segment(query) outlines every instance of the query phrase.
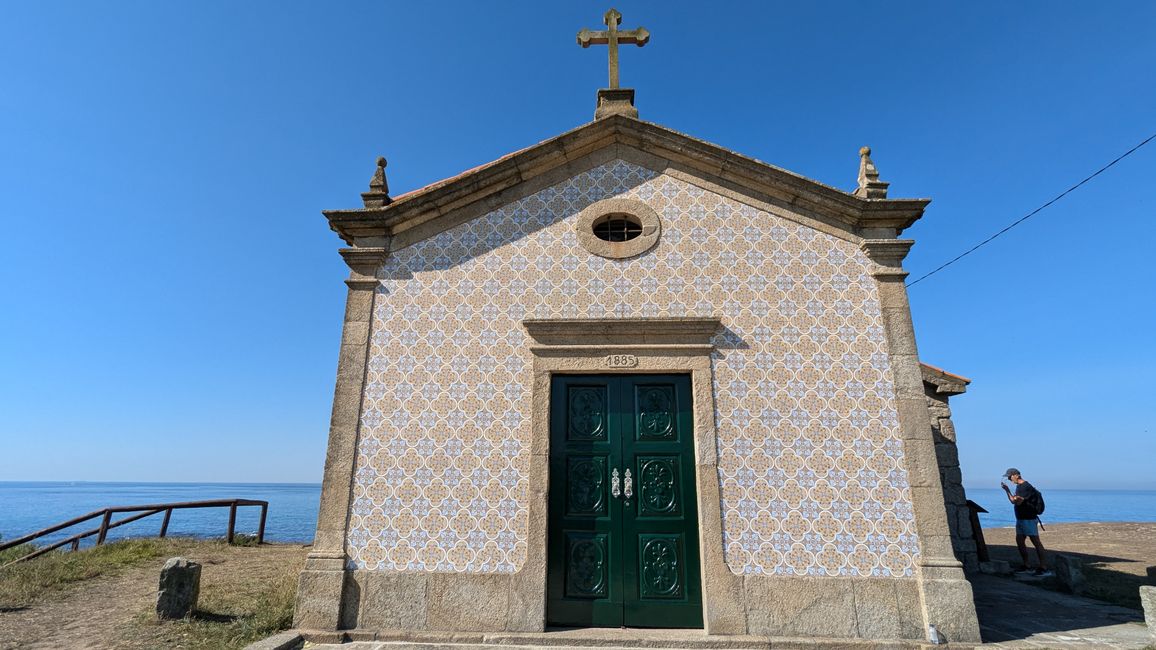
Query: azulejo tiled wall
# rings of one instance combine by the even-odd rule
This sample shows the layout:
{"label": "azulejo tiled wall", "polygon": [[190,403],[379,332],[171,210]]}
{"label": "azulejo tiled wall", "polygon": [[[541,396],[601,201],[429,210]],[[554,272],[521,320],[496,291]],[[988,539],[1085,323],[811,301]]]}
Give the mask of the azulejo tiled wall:
{"label": "azulejo tiled wall", "polygon": [[[603,165],[393,254],[383,268],[373,329],[348,544],[352,567],[369,570],[510,573],[522,566],[527,550],[531,364],[523,318],[721,315],[726,331],[717,336],[713,362],[718,454],[726,560],[734,573],[839,576],[910,576],[918,550],[880,311],[865,257],[854,244],[726,198],[689,183],[618,160]],[[612,260],[591,255],[579,245],[572,225],[576,214],[594,201],[617,196],[643,200],[661,214],[663,231],[657,247],[634,259]]]}

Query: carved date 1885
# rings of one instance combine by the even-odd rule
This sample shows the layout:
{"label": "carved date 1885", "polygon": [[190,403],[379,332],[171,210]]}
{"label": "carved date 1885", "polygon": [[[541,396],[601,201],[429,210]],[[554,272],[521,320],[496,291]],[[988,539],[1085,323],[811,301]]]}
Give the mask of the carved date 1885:
{"label": "carved date 1885", "polygon": [[610,368],[630,368],[637,367],[638,363],[637,357],[635,355],[627,354],[611,354],[606,357],[606,365]]}

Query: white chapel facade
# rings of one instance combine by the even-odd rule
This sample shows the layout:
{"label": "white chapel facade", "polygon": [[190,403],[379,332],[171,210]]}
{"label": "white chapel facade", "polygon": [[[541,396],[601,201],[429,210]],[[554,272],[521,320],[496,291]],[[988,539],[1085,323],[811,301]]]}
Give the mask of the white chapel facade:
{"label": "white chapel facade", "polygon": [[953,550],[901,263],[913,242],[898,237],[923,214],[927,199],[890,199],[866,150],[862,152],[859,188],[851,194],[637,118],[631,89],[601,90],[596,120],[456,177],[390,198],[382,159],[362,208],[325,212],[351,272],[317,534],[298,588],[296,623],[300,629],[345,633],[350,638],[446,632],[535,633],[554,627],[697,628],[710,635],[922,640],[932,624],[953,641],[979,641],[971,590]]}

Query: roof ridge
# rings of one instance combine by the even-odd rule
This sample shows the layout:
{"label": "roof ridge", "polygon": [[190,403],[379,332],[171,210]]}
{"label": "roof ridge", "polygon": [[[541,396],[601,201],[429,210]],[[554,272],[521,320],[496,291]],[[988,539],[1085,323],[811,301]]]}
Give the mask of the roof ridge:
{"label": "roof ridge", "polygon": [[791,206],[833,221],[840,228],[859,236],[896,236],[920,217],[929,199],[896,199],[866,198],[661,125],[622,115],[613,115],[585,123],[573,129],[392,198],[388,205],[323,212],[333,228],[351,245],[357,238],[384,238],[448,214],[612,146],[624,146],[742,192],[754,192],[754,196]]}

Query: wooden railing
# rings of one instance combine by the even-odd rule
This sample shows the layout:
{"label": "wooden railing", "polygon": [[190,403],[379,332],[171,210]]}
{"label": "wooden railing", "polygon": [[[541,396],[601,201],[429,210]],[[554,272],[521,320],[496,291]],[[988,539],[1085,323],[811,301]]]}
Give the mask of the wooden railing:
{"label": "wooden railing", "polygon": [[[213,500],[112,507],[98,510],[10,541],[0,543],[0,551],[33,541],[39,538],[99,517],[101,521],[99,527],[79,533],[5,564],[0,569],[16,563],[34,558],[71,543],[71,550],[78,550],[82,539],[96,535],[96,545],[101,545],[106,541],[108,530],[160,513],[165,512],[158,536],[162,538],[166,536],[173,510],[181,509],[229,507],[229,515],[226,542],[232,544],[234,540],[237,508],[244,506],[260,506],[260,516],[257,537],[258,544],[263,543],[268,506],[268,501],[243,499]],[[117,521],[112,520],[114,513],[139,513]]]}

